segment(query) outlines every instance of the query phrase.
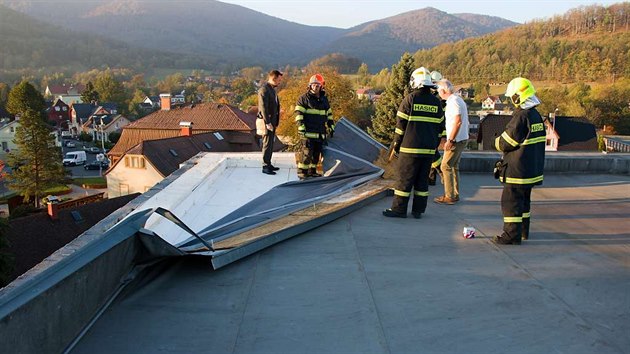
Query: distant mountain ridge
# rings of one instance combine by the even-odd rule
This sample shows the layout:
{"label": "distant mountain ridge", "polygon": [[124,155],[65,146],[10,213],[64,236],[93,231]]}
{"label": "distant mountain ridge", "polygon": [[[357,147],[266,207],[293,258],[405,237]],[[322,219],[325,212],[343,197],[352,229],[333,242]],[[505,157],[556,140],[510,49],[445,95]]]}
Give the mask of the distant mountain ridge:
{"label": "distant mountain ridge", "polygon": [[405,51],[414,52],[420,48],[428,48],[442,43],[455,41],[472,36],[478,36],[516,24],[510,21],[483,15],[465,14],[453,15],[431,8],[418,10],[367,23],[348,29],[308,26],[280,19],[240,6],[217,1],[189,2],[134,0],[97,0],[82,2],[63,0],[52,2],[44,2],[28,0],[0,0],[2,4],[45,22],[52,23],[88,36],[93,34],[127,43],[134,47],[165,51],[187,56],[191,54],[202,57],[222,68],[234,68],[257,65],[267,66],[302,65],[319,56],[337,52],[356,58],[368,64],[373,71],[394,64]]}

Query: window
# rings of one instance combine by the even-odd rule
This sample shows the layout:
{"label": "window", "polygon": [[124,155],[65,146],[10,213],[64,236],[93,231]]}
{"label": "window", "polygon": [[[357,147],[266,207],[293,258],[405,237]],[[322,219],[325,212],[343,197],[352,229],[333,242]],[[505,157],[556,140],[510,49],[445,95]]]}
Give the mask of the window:
{"label": "window", "polygon": [[15,132],[15,128],[14,127],[10,127],[10,132],[13,133]]}
{"label": "window", "polygon": [[64,112],[67,111],[67,107],[63,106],[65,107],[62,107],[62,109]]}
{"label": "window", "polygon": [[179,157],[178,156],[177,152],[173,149],[169,149],[170,154],[175,157]]}
{"label": "window", "polygon": [[58,106],[56,106],[54,107],[55,111],[60,111],[60,107]]}
{"label": "window", "polygon": [[209,150],[211,150],[211,146],[210,143],[206,142],[204,142],[203,145]]}
{"label": "window", "polygon": [[5,151],[8,149],[8,145],[7,142],[2,142],[2,150]]}
{"label": "window", "polygon": [[144,169],[145,167],[145,161],[143,157],[137,156],[125,156],[125,167],[140,169]]}
{"label": "window", "polygon": [[214,134],[217,139],[220,140],[224,140],[223,136],[218,132],[215,132]]}

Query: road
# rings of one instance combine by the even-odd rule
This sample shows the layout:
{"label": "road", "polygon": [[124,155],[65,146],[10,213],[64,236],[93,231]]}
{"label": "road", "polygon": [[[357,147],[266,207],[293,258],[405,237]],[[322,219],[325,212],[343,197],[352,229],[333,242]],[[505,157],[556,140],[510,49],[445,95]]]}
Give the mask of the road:
{"label": "road", "polygon": [[[83,164],[78,166],[66,166],[66,170],[71,171],[73,177],[98,177],[100,170],[85,170]],[[83,151],[85,145],[86,147],[96,146],[92,143],[84,143],[76,140],[72,140],[76,145],[76,147],[70,148],[64,146],[62,149],[63,157],[67,152],[76,151]],[[96,154],[86,152],[86,164],[96,160]],[[64,139],[64,143],[69,140]],[[105,173],[105,170],[101,171]]]}

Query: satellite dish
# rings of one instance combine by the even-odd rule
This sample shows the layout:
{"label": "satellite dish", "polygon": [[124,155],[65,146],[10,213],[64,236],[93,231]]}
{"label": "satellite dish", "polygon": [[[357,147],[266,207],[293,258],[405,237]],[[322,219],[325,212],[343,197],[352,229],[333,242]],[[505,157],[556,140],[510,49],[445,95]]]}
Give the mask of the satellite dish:
{"label": "satellite dish", "polygon": [[102,162],[105,158],[104,154],[100,153],[96,155],[96,158],[97,160]]}

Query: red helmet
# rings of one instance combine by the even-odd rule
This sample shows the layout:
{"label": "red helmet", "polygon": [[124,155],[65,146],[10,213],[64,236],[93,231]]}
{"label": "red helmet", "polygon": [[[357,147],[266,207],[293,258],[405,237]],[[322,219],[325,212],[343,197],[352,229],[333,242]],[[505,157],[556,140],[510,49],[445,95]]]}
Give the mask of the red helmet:
{"label": "red helmet", "polygon": [[314,74],[316,75],[312,75],[309,80],[309,86],[314,83],[318,83],[319,84],[323,87],[325,85],[325,81],[322,75],[320,74]]}

